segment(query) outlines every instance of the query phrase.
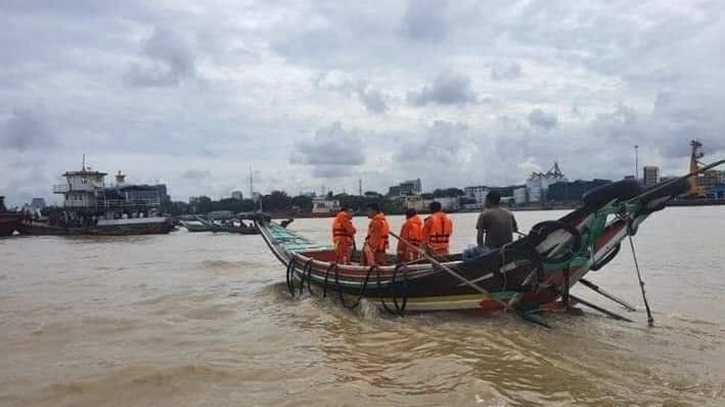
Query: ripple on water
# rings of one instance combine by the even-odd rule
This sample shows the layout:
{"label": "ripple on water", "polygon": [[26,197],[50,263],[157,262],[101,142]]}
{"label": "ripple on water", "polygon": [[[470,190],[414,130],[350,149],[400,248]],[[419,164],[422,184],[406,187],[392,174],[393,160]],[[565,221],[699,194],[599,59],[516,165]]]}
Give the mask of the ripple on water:
{"label": "ripple on water", "polygon": [[[290,298],[284,280],[284,268],[270,255],[259,237],[205,236],[183,233],[140,239],[5,239],[0,246],[0,258],[13,266],[0,270],[0,406],[146,406],[339,405],[624,406],[724,406],[725,391],[725,313],[717,287],[725,287],[725,255],[716,239],[697,239],[722,219],[722,212],[696,211],[691,214],[711,213],[703,226],[695,215],[681,225],[674,243],[670,225],[680,219],[667,209],[660,218],[641,227],[637,238],[642,261],[647,276],[657,327],[647,329],[643,311],[628,315],[638,322],[626,325],[591,313],[579,318],[562,315],[544,315],[554,330],[529,325],[506,313],[484,318],[447,313],[393,317],[366,304],[353,311],[345,310],[335,298]],[[618,259],[592,279],[627,299],[640,298],[631,269]],[[473,237],[475,214],[455,214],[457,232],[453,243],[464,248]],[[300,227],[327,240],[329,220],[300,220]],[[668,249],[686,240],[705,247],[696,256]],[[518,213],[522,226],[553,217],[550,213]],[[697,278],[683,279],[684,272]],[[395,227],[402,219],[392,218]]]}

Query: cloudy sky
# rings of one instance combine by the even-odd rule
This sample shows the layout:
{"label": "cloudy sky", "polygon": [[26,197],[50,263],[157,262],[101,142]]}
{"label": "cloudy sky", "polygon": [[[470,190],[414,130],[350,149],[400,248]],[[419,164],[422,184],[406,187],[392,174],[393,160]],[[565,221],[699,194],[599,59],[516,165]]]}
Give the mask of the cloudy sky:
{"label": "cloudy sky", "polygon": [[217,198],[239,188],[247,194],[249,167],[254,169],[256,187],[261,190],[283,189],[293,194],[326,188],[356,193],[359,177],[365,189],[380,190],[407,178],[422,177],[424,188],[522,182],[531,170],[546,170],[556,159],[569,178],[619,178],[634,171],[633,145],[640,145],[640,163],[660,165],[665,173],[681,173],[686,169],[689,138],[702,139],[708,157],[725,156],[725,5],[724,1],[435,1],[204,1],[0,0],[0,191],[13,204],[37,195],[53,199],[51,185],[62,182],[59,173],[80,167],[83,153],[93,168],[110,172],[125,171],[132,182],[166,182],[175,200],[202,193]]}

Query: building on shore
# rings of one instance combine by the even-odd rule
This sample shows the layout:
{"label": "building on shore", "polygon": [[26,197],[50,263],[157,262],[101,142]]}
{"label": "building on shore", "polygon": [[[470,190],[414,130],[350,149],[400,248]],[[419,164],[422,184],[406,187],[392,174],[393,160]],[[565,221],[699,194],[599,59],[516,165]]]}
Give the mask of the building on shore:
{"label": "building on shore", "polygon": [[243,193],[240,191],[236,190],[231,192],[231,198],[234,199],[241,201],[243,200]]}
{"label": "building on shore", "polygon": [[587,191],[612,182],[611,180],[597,179],[590,181],[578,180],[571,182],[560,182],[550,185],[547,192],[547,202],[558,203],[564,203],[581,202],[583,196]]}
{"label": "building on shore", "polygon": [[464,188],[465,197],[469,199],[473,200],[477,203],[483,203],[487,194],[491,190],[485,186],[469,186]]}
{"label": "building on shore", "polygon": [[340,204],[339,200],[329,198],[325,196],[321,196],[312,198],[312,213],[317,214],[329,214],[334,213],[340,210]]}
{"label": "building on shore", "polygon": [[398,185],[389,187],[388,193],[387,195],[391,197],[406,196],[414,196],[422,194],[422,184],[420,178],[413,180],[409,180],[402,182]]}
{"label": "building on shore", "polygon": [[659,182],[660,174],[660,168],[657,166],[643,166],[643,182],[645,187],[649,187],[654,185]]}
{"label": "building on shore", "polygon": [[461,210],[460,197],[450,197],[424,198],[419,195],[414,196],[401,196],[401,205],[403,209],[414,209],[420,213],[425,213],[429,212],[429,205],[434,201],[440,202],[443,210],[447,212],[456,212]]}
{"label": "building on shore", "polygon": [[528,201],[528,193],[526,187],[520,187],[522,188],[517,188],[513,190],[513,195],[514,203],[517,205],[525,205]]}
{"label": "building on shore", "polygon": [[560,182],[567,182],[568,180],[559,167],[556,161],[553,166],[546,172],[533,172],[526,182],[527,198],[527,202],[534,203],[545,202],[548,189],[550,185]]}

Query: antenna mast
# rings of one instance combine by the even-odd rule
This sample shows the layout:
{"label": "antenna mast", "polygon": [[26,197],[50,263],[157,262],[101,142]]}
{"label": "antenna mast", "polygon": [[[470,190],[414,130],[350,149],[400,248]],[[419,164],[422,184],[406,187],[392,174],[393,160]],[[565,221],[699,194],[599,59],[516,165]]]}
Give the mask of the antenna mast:
{"label": "antenna mast", "polygon": [[249,164],[249,184],[250,194],[250,198],[254,199],[254,194],[253,177],[253,173],[251,164]]}

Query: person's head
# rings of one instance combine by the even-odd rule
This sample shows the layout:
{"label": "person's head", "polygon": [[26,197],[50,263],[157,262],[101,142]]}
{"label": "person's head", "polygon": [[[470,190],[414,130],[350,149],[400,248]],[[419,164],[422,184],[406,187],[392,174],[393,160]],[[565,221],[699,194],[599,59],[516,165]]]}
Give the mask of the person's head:
{"label": "person's head", "polygon": [[434,201],[430,203],[429,207],[430,213],[434,213],[439,212],[442,210],[442,206],[440,202],[436,201]]}
{"label": "person's head", "polygon": [[486,199],[486,207],[498,207],[500,203],[501,195],[499,194],[501,193],[496,190],[492,190],[487,194]]}
{"label": "person's head", "polygon": [[417,215],[417,211],[413,208],[410,208],[406,210],[406,219],[408,219]]}
{"label": "person's head", "polygon": [[346,212],[351,215],[353,214],[353,210],[352,209],[349,205],[343,204],[340,207],[340,211],[345,212]]}
{"label": "person's head", "polygon": [[371,203],[366,206],[366,215],[370,218],[374,217],[376,215],[380,212],[380,208],[379,204],[375,203]]}

